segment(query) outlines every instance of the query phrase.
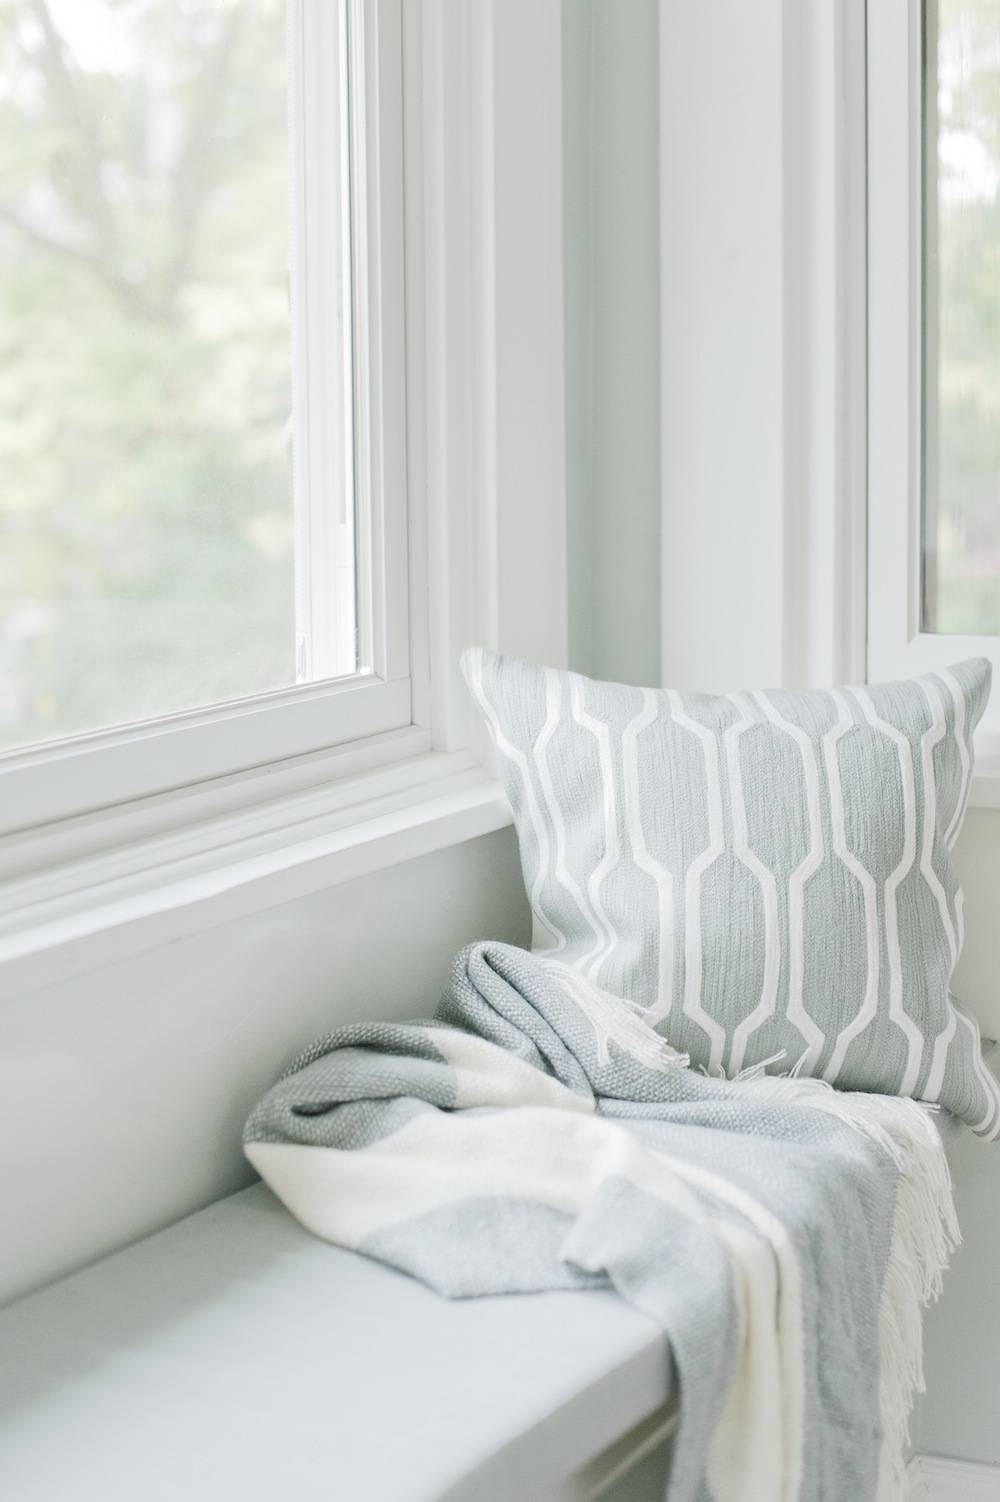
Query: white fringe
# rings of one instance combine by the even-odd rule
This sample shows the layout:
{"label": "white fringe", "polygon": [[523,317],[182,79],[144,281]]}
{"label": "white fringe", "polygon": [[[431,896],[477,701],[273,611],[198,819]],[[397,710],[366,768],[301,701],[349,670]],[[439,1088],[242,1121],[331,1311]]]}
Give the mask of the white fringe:
{"label": "white fringe", "polygon": [[961,1238],[953,1200],[950,1172],[943,1145],[928,1108],[912,1100],[835,1090],[824,1081],[770,1076],[750,1082],[754,1093],[820,1109],[848,1123],[877,1143],[890,1157],[899,1172],[893,1227],[879,1311],[880,1405],[883,1436],[876,1502],[900,1502],[907,1496],[906,1455],[909,1438],[909,1416],[916,1393],[924,1391],[922,1332],[922,1309],[941,1293],[943,1273]]}
{"label": "white fringe", "polygon": [[539,964],[554,977],[570,1000],[575,1004],[594,1030],[599,1061],[609,1062],[609,1044],[612,1040],[620,1050],[647,1068],[660,1072],[672,1067],[689,1065],[689,1056],[678,1052],[651,1026],[641,1007],[602,989],[565,963],[536,954]]}

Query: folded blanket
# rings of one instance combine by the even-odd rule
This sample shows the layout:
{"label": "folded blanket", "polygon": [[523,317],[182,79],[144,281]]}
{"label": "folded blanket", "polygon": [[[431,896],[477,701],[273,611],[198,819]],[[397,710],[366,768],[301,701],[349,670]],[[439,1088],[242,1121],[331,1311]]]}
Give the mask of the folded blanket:
{"label": "folded blanket", "polygon": [[912,1101],[837,1092],[819,1082],[771,1077],[717,1080],[692,1071],[633,1013],[557,963],[501,944],[483,943],[460,952],[436,1019],[424,1023],[344,1025],[306,1051],[256,1107],[245,1128],[246,1156],[288,1208],[315,1234],[395,1266],[451,1297],[610,1285],[667,1331],[675,1363],[680,1410],[668,1491],[670,1502],[885,1502],[903,1497],[906,1419],[921,1373],[921,1306],[935,1291],[957,1233],[943,1148],[927,1111]]}

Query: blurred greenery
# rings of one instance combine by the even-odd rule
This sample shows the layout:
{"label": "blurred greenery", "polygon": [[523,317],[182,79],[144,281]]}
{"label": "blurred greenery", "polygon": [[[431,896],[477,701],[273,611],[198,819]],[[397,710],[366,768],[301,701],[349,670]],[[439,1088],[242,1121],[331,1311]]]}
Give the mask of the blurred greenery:
{"label": "blurred greenery", "polygon": [[0,0],[0,746],[24,743],[251,693],[294,682],[293,518],[290,476],[290,331],[287,284],[287,139],[284,0]]}
{"label": "blurred greenery", "polygon": [[1000,634],[1000,0],[938,0],[938,82],[937,329],[937,443],[929,445],[926,527],[925,628],[942,633]]}

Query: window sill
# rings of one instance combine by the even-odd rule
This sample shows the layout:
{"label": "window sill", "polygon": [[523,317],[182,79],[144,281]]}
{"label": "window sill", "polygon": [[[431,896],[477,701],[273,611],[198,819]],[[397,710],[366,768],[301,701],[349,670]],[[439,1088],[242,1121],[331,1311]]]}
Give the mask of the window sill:
{"label": "window sill", "polygon": [[[0,995],[24,993],[94,969],[183,936],[505,827],[512,817],[502,790],[471,753],[424,752],[275,797],[261,776],[230,780],[226,787],[194,790],[183,797],[179,809],[202,816],[180,820],[176,802],[110,814],[106,820],[38,833],[37,838],[0,851],[0,859],[26,867],[0,882]],[[292,769],[313,778],[327,763],[309,759],[309,767]],[[377,739],[397,751],[409,733]]]}

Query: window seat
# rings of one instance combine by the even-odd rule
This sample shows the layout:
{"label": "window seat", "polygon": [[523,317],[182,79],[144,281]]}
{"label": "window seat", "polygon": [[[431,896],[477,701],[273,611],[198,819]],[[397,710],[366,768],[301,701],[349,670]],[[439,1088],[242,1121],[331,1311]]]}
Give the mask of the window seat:
{"label": "window seat", "polygon": [[[596,1497],[625,1460],[662,1445],[671,1381],[670,1349],[658,1327],[608,1292],[594,1290],[448,1302],[408,1277],[311,1237],[259,1183],[0,1312],[0,1496],[21,1502],[213,1502],[271,1502],[280,1494],[347,1502],[423,1502],[446,1498],[491,1502]],[[640,1425],[635,1441],[607,1454]]]}
{"label": "window seat", "polygon": [[[266,1502],[281,1494],[350,1502],[584,1502],[584,1498],[639,1502],[662,1497],[669,1445],[672,1362],[663,1332],[611,1292],[590,1290],[448,1302],[410,1278],[312,1237],[259,1183],[0,1311],[0,1496],[21,1502]],[[938,1120],[948,1146],[962,1134],[960,1123],[943,1115]]]}

